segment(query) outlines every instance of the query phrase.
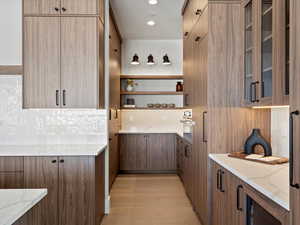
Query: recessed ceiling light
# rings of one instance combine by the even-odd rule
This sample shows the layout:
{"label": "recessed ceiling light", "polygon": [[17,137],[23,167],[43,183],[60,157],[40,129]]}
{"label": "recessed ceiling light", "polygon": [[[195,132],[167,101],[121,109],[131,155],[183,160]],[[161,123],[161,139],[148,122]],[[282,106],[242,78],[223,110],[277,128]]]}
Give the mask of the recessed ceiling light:
{"label": "recessed ceiling light", "polygon": [[155,21],[151,20],[147,22],[147,25],[152,26],[154,26],[156,24]]}
{"label": "recessed ceiling light", "polygon": [[158,4],[158,0],[149,0],[149,4],[151,5],[155,5]]}

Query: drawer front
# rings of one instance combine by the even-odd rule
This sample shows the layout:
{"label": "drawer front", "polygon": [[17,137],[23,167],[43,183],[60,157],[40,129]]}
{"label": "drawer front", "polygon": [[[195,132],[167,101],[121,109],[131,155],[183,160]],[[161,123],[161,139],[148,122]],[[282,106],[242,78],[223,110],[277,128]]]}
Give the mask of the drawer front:
{"label": "drawer front", "polygon": [[0,172],[22,172],[24,169],[24,158],[22,157],[0,157]]}

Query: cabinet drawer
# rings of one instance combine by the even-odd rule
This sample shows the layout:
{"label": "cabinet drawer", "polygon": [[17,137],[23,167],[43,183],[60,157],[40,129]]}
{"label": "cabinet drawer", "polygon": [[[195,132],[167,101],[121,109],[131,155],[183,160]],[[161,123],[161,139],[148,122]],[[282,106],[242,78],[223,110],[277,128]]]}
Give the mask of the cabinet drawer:
{"label": "cabinet drawer", "polygon": [[22,157],[0,157],[0,172],[12,172],[23,171],[24,167],[24,158]]}

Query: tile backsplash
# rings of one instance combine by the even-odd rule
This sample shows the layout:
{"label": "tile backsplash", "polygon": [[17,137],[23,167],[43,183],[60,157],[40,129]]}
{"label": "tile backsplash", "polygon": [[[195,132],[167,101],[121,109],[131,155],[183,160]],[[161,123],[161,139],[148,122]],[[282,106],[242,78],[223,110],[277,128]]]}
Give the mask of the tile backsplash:
{"label": "tile backsplash", "polygon": [[271,110],[271,141],[273,153],[273,155],[283,156],[285,157],[289,157],[289,108],[275,108]]}
{"label": "tile backsplash", "polygon": [[0,76],[0,145],[19,145],[23,144],[27,145],[42,144],[96,144],[106,142],[107,129],[106,114],[105,110],[68,109],[22,109],[22,76],[13,76]]}

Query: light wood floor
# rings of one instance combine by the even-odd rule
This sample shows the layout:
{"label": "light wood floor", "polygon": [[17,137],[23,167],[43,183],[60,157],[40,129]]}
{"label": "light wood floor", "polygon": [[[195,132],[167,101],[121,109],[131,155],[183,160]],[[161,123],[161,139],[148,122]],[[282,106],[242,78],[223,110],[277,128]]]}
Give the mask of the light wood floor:
{"label": "light wood floor", "polygon": [[121,175],[116,179],[111,192],[111,213],[104,218],[102,225],[201,225],[198,220],[186,195],[182,184],[177,175]]}

